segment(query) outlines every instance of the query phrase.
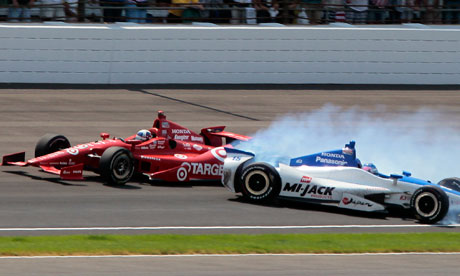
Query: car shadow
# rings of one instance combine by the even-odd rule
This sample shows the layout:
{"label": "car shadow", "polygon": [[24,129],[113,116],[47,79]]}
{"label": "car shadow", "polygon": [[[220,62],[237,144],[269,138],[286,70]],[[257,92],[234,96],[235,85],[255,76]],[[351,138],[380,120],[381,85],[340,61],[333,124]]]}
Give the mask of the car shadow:
{"label": "car shadow", "polygon": [[151,186],[166,187],[177,188],[184,188],[203,187],[223,187],[220,181],[210,180],[208,181],[200,180],[185,182],[170,182],[158,180],[146,180],[145,184],[147,185],[147,184]]}
{"label": "car shadow", "polygon": [[65,181],[55,177],[40,177],[33,175],[30,174],[24,171],[2,171],[6,173],[18,175],[28,177],[34,180],[38,180],[47,181],[52,183],[59,184],[65,186],[87,186],[89,185],[77,183],[70,183],[67,181]]}
{"label": "car shadow", "polygon": [[384,212],[368,212],[348,209],[340,208],[335,206],[331,206],[315,204],[307,202],[297,201],[299,200],[282,199],[276,198],[273,202],[269,203],[255,203],[247,199],[240,195],[235,198],[227,199],[230,201],[236,202],[244,204],[248,204],[262,206],[270,208],[287,208],[292,209],[319,212],[324,212],[338,214],[346,216],[355,217],[360,217],[372,219],[377,220],[388,220],[391,218],[397,218],[406,221],[416,222],[415,218],[412,213],[408,210],[401,208],[390,208]]}
{"label": "car shadow", "polygon": [[[33,180],[44,181],[62,185],[63,186],[88,186],[87,184],[77,183],[75,181],[67,180],[63,180],[58,177],[42,177],[36,176],[24,171],[2,171],[10,174],[19,175],[24,177],[28,177]],[[89,175],[91,176],[86,176],[85,175],[84,180],[75,180],[78,181],[85,181],[98,182],[103,184],[104,186],[112,188],[123,189],[141,189],[141,187],[131,185],[127,184],[123,185],[109,185],[111,184],[104,183],[103,179],[99,176],[93,175],[95,176]]]}

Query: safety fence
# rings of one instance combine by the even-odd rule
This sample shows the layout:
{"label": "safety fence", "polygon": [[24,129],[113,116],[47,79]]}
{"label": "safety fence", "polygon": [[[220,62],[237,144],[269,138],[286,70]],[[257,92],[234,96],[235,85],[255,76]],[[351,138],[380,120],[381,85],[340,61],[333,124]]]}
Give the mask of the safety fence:
{"label": "safety fence", "polygon": [[434,24],[460,24],[460,1],[445,1],[435,5],[419,1],[401,0],[370,0],[367,5],[355,4],[355,0],[325,0],[322,4],[304,0],[296,1],[289,0],[283,1],[273,0],[269,2],[263,2],[259,0],[249,3],[240,3],[225,0],[203,0],[199,2],[192,1],[188,4],[172,4],[167,0],[150,1],[142,0],[114,0],[108,1],[86,0],[38,0],[30,4],[29,0],[16,0],[18,5],[8,4],[7,0],[0,0],[0,21],[25,22],[59,21],[74,22],[123,22],[146,23],[180,23],[201,22],[219,24],[250,24],[271,23],[304,25],[309,24],[328,24],[334,22],[341,22],[353,24],[392,24],[411,23]]}

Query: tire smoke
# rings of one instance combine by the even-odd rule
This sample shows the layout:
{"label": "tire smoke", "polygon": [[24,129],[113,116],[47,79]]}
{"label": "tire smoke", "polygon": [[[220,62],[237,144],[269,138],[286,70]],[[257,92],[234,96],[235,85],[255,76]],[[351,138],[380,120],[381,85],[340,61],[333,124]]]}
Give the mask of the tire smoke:
{"label": "tire smoke", "polygon": [[436,183],[445,177],[460,176],[458,160],[460,156],[460,130],[449,126],[447,121],[443,119],[443,114],[432,108],[423,108],[413,111],[404,111],[390,112],[386,106],[379,106],[371,112],[364,112],[357,107],[343,108],[328,104],[316,111],[308,113],[288,114],[274,121],[270,126],[255,133],[251,142],[238,144],[237,148],[254,152],[259,161],[275,162],[280,159],[284,162],[288,162],[290,158],[341,148],[352,139],[356,141],[357,156],[363,164],[371,162],[375,164],[381,173],[387,174],[394,173],[401,174],[403,170],[411,172],[414,177],[432,181]]}

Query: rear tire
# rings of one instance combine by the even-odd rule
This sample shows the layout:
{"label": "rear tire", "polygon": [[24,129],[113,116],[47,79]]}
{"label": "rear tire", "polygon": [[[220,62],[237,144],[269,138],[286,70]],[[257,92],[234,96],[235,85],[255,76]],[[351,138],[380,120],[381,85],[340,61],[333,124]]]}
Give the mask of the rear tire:
{"label": "rear tire", "polygon": [[106,150],[105,150],[101,157],[99,167],[101,175],[109,185],[123,185],[130,180],[134,172],[134,164],[132,155],[130,151],[124,148],[120,147],[112,147]]}
{"label": "rear tire", "polygon": [[43,136],[42,136],[37,143],[35,149],[35,157],[39,157],[45,155],[64,149],[71,147],[71,145],[69,141],[65,136],[57,134],[47,134]]}
{"label": "rear tire", "polygon": [[422,223],[433,224],[443,219],[447,212],[449,208],[449,201],[448,197],[444,191],[438,187],[434,186],[425,186],[416,190],[412,196],[410,204],[416,218]]}
{"label": "rear tire", "polygon": [[279,195],[281,188],[281,179],[278,173],[275,168],[268,164],[264,163],[253,163],[243,169],[241,173],[240,179],[241,191],[244,197],[252,201],[257,202],[267,202],[272,201],[275,197]]}

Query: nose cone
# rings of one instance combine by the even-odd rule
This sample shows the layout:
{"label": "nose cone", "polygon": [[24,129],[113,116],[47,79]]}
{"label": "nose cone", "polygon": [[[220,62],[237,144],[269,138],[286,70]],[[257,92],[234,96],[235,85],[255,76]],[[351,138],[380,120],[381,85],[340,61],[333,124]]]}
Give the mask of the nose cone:
{"label": "nose cone", "polygon": [[64,159],[68,159],[68,154],[66,154],[66,150],[63,150],[41,156],[31,159],[27,162],[31,165],[39,166],[40,165],[48,165],[53,166],[60,165],[59,163]]}

